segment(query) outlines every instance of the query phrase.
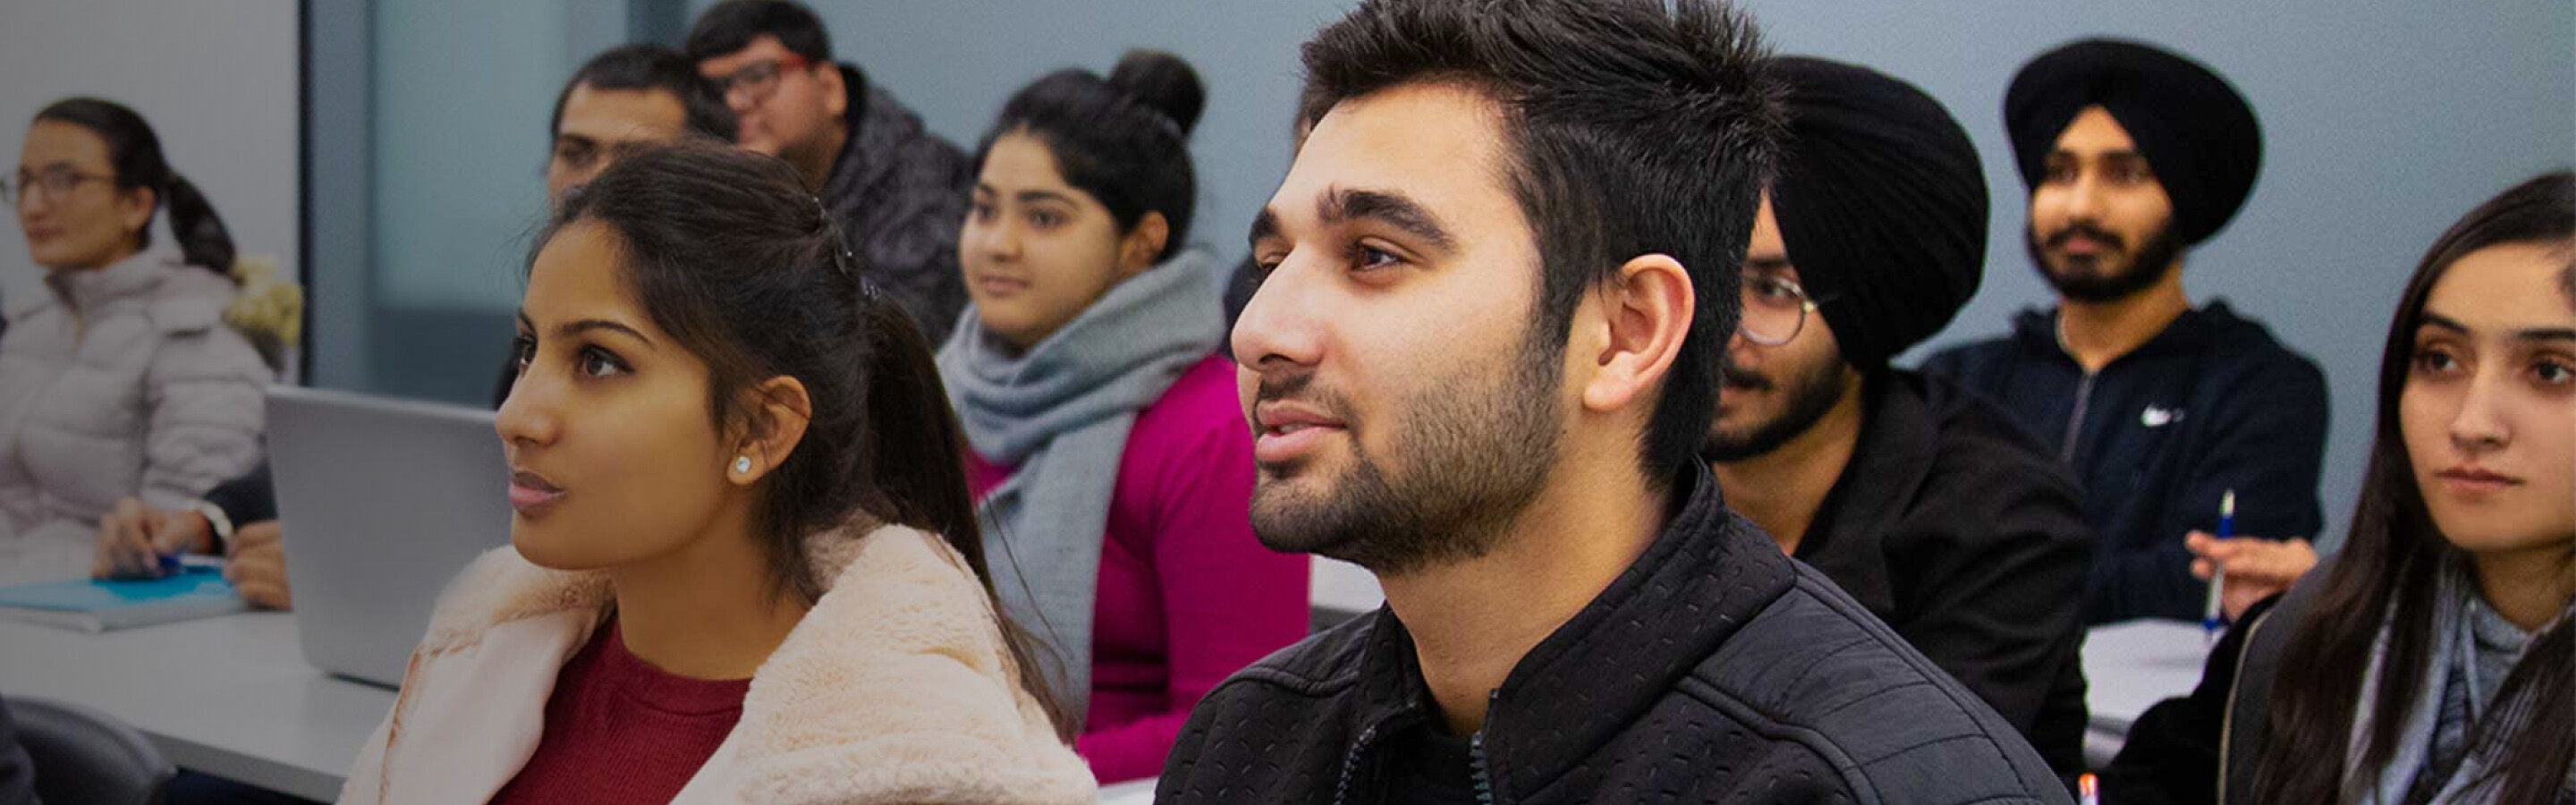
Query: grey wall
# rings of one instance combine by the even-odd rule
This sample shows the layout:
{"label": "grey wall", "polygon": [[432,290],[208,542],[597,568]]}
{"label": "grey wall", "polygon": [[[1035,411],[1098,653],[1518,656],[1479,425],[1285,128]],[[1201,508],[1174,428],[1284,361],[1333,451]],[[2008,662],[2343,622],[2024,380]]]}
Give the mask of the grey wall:
{"label": "grey wall", "polygon": [[316,385],[478,405],[487,403],[505,355],[520,286],[517,269],[544,206],[542,172],[547,153],[547,116],[563,80],[589,55],[636,38],[676,38],[687,20],[678,0],[312,0],[314,40],[311,48],[314,245],[320,275],[313,298]]}
{"label": "grey wall", "polygon": [[[155,0],[89,0],[73,3],[11,1],[0,7],[0,128],[0,158],[13,173],[29,120],[45,105],[69,95],[94,95],[127,104],[153,125],[174,168],[201,188],[227,225],[242,256],[276,255],[281,273],[291,277],[299,268],[298,185],[297,4],[295,0],[227,0],[223,2],[166,3]],[[0,296],[39,292],[39,271],[28,258],[24,239],[12,213],[0,231]],[[166,216],[155,217],[155,242],[168,243]]]}
{"label": "grey wall", "polygon": [[[2001,332],[2011,312],[2052,298],[2018,246],[2026,199],[1998,119],[2002,92],[2014,68],[2043,49],[2082,35],[2115,34],[2165,43],[2214,64],[2255,103],[2266,133],[2267,160],[2254,195],[2230,228],[2187,258],[2185,285],[2196,300],[2225,297],[2323,365],[2332,382],[2333,427],[2323,488],[2330,539],[2338,539],[2366,456],[2378,346],[2402,280],[2438,231],[2481,199],[2540,170],[2576,162],[2576,6],[2557,0],[2432,4],[2281,0],[2259,3],[2126,4],[2004,0],[1968,4],[1748,0],[1778,49],[1865,63],[1914,81],[1949,105],[1981,145],[1996,205],[1985,288],[1931,347]],[[1130,45],[1170,49],[1195,63],[1211,87],[1210,107],[1195,136],[1204,193],[1197,239],[1239,256],[1241,230],[1284,172],[1299,42],[1350,5],[1340,1],[1196,2],[1121,0],[894,2],[817,2],[840,51],[916,107],[935,130],[965,143],[977,137],[1008,92],[1047,70],[1070,64],[1105,70]]]}

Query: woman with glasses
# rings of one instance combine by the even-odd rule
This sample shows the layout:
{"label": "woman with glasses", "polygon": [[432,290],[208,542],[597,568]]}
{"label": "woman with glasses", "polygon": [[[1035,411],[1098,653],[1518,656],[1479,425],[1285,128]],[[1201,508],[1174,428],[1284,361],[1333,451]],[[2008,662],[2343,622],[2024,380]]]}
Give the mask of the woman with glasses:
{"label": "woman with glasses", "polygon": [[974,301],[939,353],[941,372],[973,447],[969,475],[987,523],[996,580],[1008,612],[1036,632],[1063,663],[1061,695],[1084,727],[1077,745],[1103,783],[1156,775],[1193,704],[1225,677],[1306,634],[1307,558],[1268,551],[1251,532],[1252,442],[1238,403],[1234,368],[1215,352],[1224,333],[1219,268],[1208,252],[1186,246],[1196,198],[1187,138],[1205,99],[1193,69],[1169,54],[1134,52],[1106,77],[1072,68],[1042,78],[1013,95],[977,151],[978,178],[960,238],[963,276]]}
{"label": "woman with glasses", "polygon": [[[112,101],[73,97],[40,110],[27,132],[17,168],[1,188],[14,209],[46,291],[11,300],[0,345],[0,581],[74,577],[92,570],[101,519],[122,506],[187,507],[213,485],[256,464],[263,423],[263,388],[273,375],[252,344],[222,321],[237,288],[230,275],[235,250],[226,229],[203,195],[168,163],[155,132],[137,113]],[[212,550],[214,546],[155,546],[162,553]],[[154,237],[154,221],[167,220],[168,240]]]}

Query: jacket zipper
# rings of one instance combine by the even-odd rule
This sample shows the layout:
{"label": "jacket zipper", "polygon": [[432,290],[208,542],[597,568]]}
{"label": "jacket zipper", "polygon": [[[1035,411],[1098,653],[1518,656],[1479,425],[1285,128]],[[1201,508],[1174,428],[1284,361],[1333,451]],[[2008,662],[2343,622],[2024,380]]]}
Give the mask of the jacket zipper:
{"label": "jacket zipper", "polygon": [[2216,805],[2225,805],[2229,786],[2228,769],[2236,709],[2236,699],[2245,681],[2243,673],[2261,630],[2274,612],[2267,611],[2264,616],[2244,625],[2247,631],[2239,649],[2225,702],[2218,752]]}
{"label": "jacket zipper", "polygon": [[1471,735],[1470,743],[1471,751],[1471,765],[1478,803],[1482,805],[1495,805],[1496,799],[1488,770],[1484,748],[1483,729]]}
{"label": "jacket zipper", "polygon": [[1363,730],[1347,752],[1336,784],[1332,801],[1336,805],[1348,805],[1349,801],[1347,796],[1362,754],[1377,734],[1378,725],[1371,725]]}
{"label": "jacket zipper", "polygon": [[2061,461],[2071,467],[2075,462],[2075,456],[2082,425],[2088,412],[2090,395],[2094,387],[2098,374],[2093,372],[2086,372],[2079,385],[2073,410],[2065,429],[2061,449]]}

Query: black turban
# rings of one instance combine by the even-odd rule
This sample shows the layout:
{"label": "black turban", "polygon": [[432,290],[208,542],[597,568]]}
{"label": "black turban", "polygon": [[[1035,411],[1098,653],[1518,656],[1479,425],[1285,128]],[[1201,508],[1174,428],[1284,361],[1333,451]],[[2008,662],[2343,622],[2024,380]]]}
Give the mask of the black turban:
{"label": "black turban", "polygon": [[2066,127],[2084,108],[2099,104],[2127,131],[2173,204],[2172,234],[2182,245],[2198,244],[2224,227],[2248,197],[2260,167],[2262,145],[2259,124],[2247,101],[2221,77],[2194,60],[2140,43],[2089,38],[2063,46],[2037,58],[2018,72],[2005,97],[2004,118],[2025,184],[2034,188],[2045,176],[2045,159]]}
{"label": "black turban", "polygon": [[1945,326],[1981,284],[1990,205],[1981,162],[1967,133],[1938,102],[1910,84],[1866,68],[1810,58],[1781,57],[1773,69],[1786,83],[1791,139],[1770,196],[1789,258],[1851,365],[1872,370]]}

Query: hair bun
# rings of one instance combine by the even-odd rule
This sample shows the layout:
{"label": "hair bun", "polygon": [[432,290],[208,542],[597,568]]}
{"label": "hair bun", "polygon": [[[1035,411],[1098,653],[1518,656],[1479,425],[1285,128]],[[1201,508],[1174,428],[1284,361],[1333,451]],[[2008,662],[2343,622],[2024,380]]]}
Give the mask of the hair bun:
{"label": "hair bun", "polygon": [[1107,79],[1110,86],[1141,103],[1160,112],[1175,123],[1185,138],[1192,131],[1204,108],[1205,90],[1196,72],[1185,61],[1166,51],[1132,50],[1122,56]]}

